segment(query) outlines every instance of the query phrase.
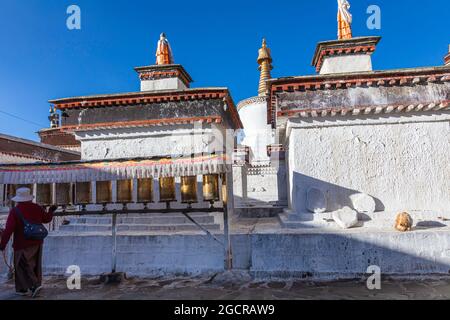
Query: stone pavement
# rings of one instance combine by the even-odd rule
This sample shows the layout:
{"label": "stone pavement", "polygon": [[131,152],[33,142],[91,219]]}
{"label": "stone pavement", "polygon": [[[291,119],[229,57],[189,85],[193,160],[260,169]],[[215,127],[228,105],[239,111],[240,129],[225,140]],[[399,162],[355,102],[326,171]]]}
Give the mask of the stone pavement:
{"label": "stone pavement", "polygon": [[[216,277],[208,277],[196,278],[180,277],[178,278],[163,278],[153,279],[129,278],[120,284],[104,284],[99,282],[98,278],[86,278],[82,280],[81,290],[67,290],[65,278],[46,278],[43,291],[38,299],[57,300],[159,300],[203,300],[207,299],[222,300],[287,299],[291,300],[298,299],[387,299],[391,300],[400,299],[450,299],[450,279],[421,280],[414,281],[386,280],[382,282],[381,290],[368,290],[364,280],[325,282],[284,281],[280,282],[261,281],[257,282],[243,278],[238,281],[230,282],[225,279],[220,280]],[[11,300],[32,299],[28,297],[21,297],[14,295],[14,284],[10,281],[0,285],[0,300]]]}

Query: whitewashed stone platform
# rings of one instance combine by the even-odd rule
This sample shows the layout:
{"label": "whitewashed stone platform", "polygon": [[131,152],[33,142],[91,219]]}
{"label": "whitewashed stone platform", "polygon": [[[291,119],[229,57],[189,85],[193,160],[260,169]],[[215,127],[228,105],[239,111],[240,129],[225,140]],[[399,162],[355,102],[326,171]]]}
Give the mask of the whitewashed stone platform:
{"label": "whitewashed stone platform", "polygon": [[355,279],[367,276],[367,270],[369,266],[380,266],[382,277],[407,278],[450,277],[450,227],[440,229],[430,229],[403,233],[387,230],[369,231],[362,228],[345,230],[338,232],[328,232],[313,230],[301,233],[265,234],[256,234],[252,236],[252,260],[251,273],[257,278],[296,278],[322,280]]}
{"label": "whitewashed stone platform", "polygon": [[[231,227],[234,269],[247,270],[256,278],[290,278],[316,280],[355,279],[365,274],[369,266],[376,265],[381,268],[382,275],[402,278],[445,277],[450,276],[450,226],[447,220],[437,224],[430,213],[412,213],[415,220],[413,231],[404,233],[394,230],[390,213],[377,213],[378,217],[372,221],[363,221],[363,226],[345,230],[336,227],[290,229],[282,228],[276,218],[244,219],[233,218]],[[220,244],[200,231],[164,232],[121,231],[118,237],[117,269],[131,275],[146,277],[173,275],[193,275],[223,272],[224,252]],[[59,232],[52,232],[46,240],[44,247],[44,274],[49,275],[63,275],[69,265],[79,265],[83,275],[97,275],[110,271],[112,245],[110,232],[83,233]],[[218,239],[223,239],[222,231],[212,231]],[[435,215],[448,217],[450,212]]]}

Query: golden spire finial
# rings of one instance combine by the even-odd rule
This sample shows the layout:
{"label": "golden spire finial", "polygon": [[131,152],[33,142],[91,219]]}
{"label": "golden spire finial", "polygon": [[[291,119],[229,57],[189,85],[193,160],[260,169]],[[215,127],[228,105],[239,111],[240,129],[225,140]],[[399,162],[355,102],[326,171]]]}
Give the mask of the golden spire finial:
{"label": "golden spire finial", "polygon": [[156,64],[159,65],[163,65],[172,64],[175,62],[174,61],[171,48],[169,43],[164,33],[163,32],[160,36],[160,40],[158,41],[156,55]]}
{"label": "golden spire finial", "polygon": [[352,16],[349,10],[350,8],[350,3],[346,0],[338,0],[338,39],[340,40],[347,39],[351,39],[352,37],[352,31],[351,27],[352,21]]}
{"label": "golden spire finial", "polygon": [[259,54],[258,57],[257,62],[260,66],[259,65],[260,74],[260,78],[258,92],[258,96],[262,96],[266,95],[267,89],[267,85],[266,81],[271,78],[270,71],[273,69],[272,62],[271,52],[266,43],[265,37],[262,42],[262,46],[259,50]]}

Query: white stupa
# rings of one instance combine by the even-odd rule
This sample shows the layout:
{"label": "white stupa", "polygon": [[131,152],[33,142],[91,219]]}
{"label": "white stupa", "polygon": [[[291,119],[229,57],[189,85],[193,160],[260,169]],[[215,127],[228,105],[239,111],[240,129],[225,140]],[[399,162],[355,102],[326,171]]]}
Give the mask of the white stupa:
{"label": "white stupa", "polygon": [[267,82],[271,77],[270,71],[273,69],[270,49],[266,45],[265,39],[263,39],[262,47],[259,51],[259,55],[257,61],[259,65],[260,75],[259,87],[258,92],[258,96],[249,98],[242,101],[237,106],[240,117],[244,127],[244,135],[241,144],[250,147],[250,163],[255,164],[262,164],[269,163],[270,159],[267,153],[267,146],[274,143],[274,138],[273,131],[267,120]]}

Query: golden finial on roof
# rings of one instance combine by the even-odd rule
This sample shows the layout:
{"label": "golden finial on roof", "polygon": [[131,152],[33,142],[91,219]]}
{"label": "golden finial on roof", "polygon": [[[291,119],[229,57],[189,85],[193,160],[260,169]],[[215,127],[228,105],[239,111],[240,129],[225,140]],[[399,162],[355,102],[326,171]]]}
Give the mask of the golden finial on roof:
{"label": "golden finial on roof", "polygon": [[164,33],[163,32],[160,36],[160,40],[158,41],[156,55],[156,64],[159,65],[163,65],[172,64],[175,62],[174,61],[171,48],[169,43]]}
{"label": "golden finial on roof", "polygon": [[257,62],[260,66],[259,65],[260,74],[260,78],[258,92],[258,96],[262,96],[266,95],[267,89],[267,85],[266,81],[271,78],[270,71],[273,69],[272,62],[271,52],[266,43],[266,39],[263,39],[262,46],[259,50],[259,53],[258,57]]}
{"label": "golden finial on roof", "polygon": [[352,21],[352,16],[349,10],[350,8],[350,3],[346,0],[338,0],[338,39],[340,40],[347,39],[351,39],[352,37],[352,31],[351,27]]}

